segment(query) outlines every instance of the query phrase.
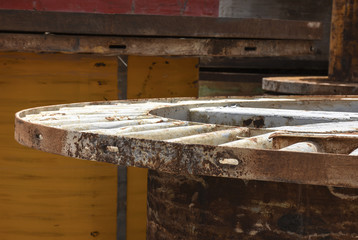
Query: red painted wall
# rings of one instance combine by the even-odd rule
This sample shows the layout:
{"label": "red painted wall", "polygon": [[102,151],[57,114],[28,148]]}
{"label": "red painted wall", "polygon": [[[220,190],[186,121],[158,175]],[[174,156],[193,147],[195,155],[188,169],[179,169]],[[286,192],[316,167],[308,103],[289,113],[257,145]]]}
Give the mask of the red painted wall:
{"label": "red painted wall", "polygon": [[83,12],[98,13],[110,13],[133,14],[144,14],[165,15],[188,16],[211,16],[218,17],[219,0],[150,0],[152,1],[144,0],[60,0],[0,0],[0,9],[28,10],[47,11]]}

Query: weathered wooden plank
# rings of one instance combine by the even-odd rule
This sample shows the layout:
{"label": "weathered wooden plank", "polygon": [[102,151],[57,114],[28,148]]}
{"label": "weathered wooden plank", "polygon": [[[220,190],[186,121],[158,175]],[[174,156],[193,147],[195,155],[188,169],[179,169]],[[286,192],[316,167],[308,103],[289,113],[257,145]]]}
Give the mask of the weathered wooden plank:
{"label": "weathered wooden plank", "polygon": [[150,170],[148,181],[148,232],[147,239],[185,239],[189,240],[208,239],[242,239],[247,240],[290,239],[305,240],[309,239],[316,240],[328,239],[337,240],[352,240],[357,238],[358,226],[357,214],[358,194],[357,189],[340,188],[299,184],[256,181],[248,181],[201,176],[190,176],[171,174]]}
{"label": "weathered wooden plank", "polygon": [[354,0],[334,0],[331,32],[330,55],[329,76],[330,80],[340,82],[358,82],[358,2]]}
{"label": "weathered wooden plank", "polygon": [[44,12],[12,10],[0,10],[0,31],[23,32],[45,32],[67,34],[117,35],[126,36],[147,36],[204,37],[227,38],[281,39],[304,39],[309,40],[320,39],[322,36],[322,23],[314,21],[299,21],[267,19],[248,19],[226,18],[196,17],[163,16],[147,15],[111,14],[72,13],[60,12]]}
{"label": "weathered wooden plank", "polygon": [[219,8],[219,17],[253,18],[272,19],[298,20],[311,21],[320,21],[323,25],[323,38],[319,41],[315,42],[314,47],[319,54],[315,57],[321,60],[328,59],[329,53],[329,44],[330,28],[332,4],[332,0],[318,0],[314,1],[308,0],[284,0],[286,1],[278,0],[221,0]]}
{"label": "weathered wooden plank", "polygon": [[311,56],[304,57],[300,56],[296,57],[275,57],[249,58],[227,57],[204,57],[204,56],[200,58],[200,66],[204,68],[221,68],[232,69],[236,68],[240,69],[255,69],[255,71],[260,70],[266,70],[273,69],[282,70],[321,71],[320,75],[326,75],[328,68],[328,58],[325,60],[317,60],[317,55]]}
{"label": "weathered wooden plank", "polygon": [[354,82],[350,82],[330,81],[327,76],[312,76],[308,77],[280,77],[264,78],[262,82],[262,87],[264,90],[279,93],[289,94],[312,95],[356,95],[358,92],[358,83]]}
{"label": "weathered wooden plank", "polygon": [[151,57],[129,56],[128,59],[128,68],[127,95],[128,99],[139,98],[170,97],[198,96],[198,80],[199,70],[198,66],[199,62],[199,58],[175,58]]}
{"label": "weathered wooden plank", "polygon": [[308,77],[302,78],[298,77],[292,78],[267,78],[263,80],[263,87],[265,90],[283,93],[296,94],[340,94],[344,95],[351,94],[357,94],[358,80],[358,33],[358,2],[353,0],[333,0],[330,49],[329,70],[328,77]]}
{"label": "weathered wooden plank", "polygon": [[8,34],[4,33],[0,35],[0,51],[50,52],[81,53],[92,53],[112,56],[123,55],[158,56],[171,56],[229,56],[252,57],[285,56],[313,55],[316,54],[312,50],[312,41],[304,40],[246,40],[212,39],[172,38],[143,38],[121,37],[76,36],[66,35],[24,34]]}
{"label": "weathered wooden plank", "polygon": [[115,239],[116,230],[117,180],[117,172],[116,167],[104,164],[71,159],[44,153],[24,148],[13,140],[13,116],[15,112],[25,107],[29,107],[75,101],[88,101],[110,99],[116,99],[116,78],[117,64],[115,58],[102,58],[86,55],[38,54],[28,53],[0,53],[0,86],[1,90],[0,103],[0,238],[4,240],[19,240],[23,239],[34,240],[45,239],[72,240],[83,240],[91,238]]}
{"label": "weathered wooden plank", "polygon": [[[301,85],[294,88],[294,86],[289,87],[285,85],[289,83],[283,79],[297,79],[296,84],[300,79],[296,74],[303,74],[301,75],[317,73],[321,71],[297,70],[291,70],[274,69],[253,69],[247,68],[245,69],[239,69],[243,72],[217,72],[201,71],[199,77],[199,96],[242,96],[259,95],[263,94],[263,88],[268,91],[276,91],[278,92],[283,91],[283,93],[300,94],[299,89],[305,88],[311,94],[320,94],[322,90],[326,88],[327,84],[318,86],[314,88],[312,88],[314,77],[311,77],[304,81],[304,77],[302,77]],[[341,84],[337,84],[334,91],[332,88],[331,95],[340,92],[343,88],[352,90],[356,86],[344,86]],[[320,81],[320,77],[317,77],[315,82]],[[245,67],[250,67],[249,63]],[[276,79],[275,83],[271,80]],[[271,82],[268,83],[267,78]],[[294,77],[288,77],[290,76],[296,76]]]}

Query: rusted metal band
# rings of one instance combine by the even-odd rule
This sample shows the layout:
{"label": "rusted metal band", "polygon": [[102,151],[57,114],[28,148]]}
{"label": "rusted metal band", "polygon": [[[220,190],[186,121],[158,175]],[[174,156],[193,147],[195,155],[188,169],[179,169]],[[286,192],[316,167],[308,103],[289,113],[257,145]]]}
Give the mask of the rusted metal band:
{"label": "rusted metal band", "polygon": [[[166,124],[165,120],[184,121],[190,109],[198,109],[199,106],[216,105],[219,111],[225,105],[239,104],[243,108],[259,104],[262,108],[278,104],[282,107],[299,104],[307,109],[313,108],[322,104],[322,108],[328,108],[330,104],[338,110],[347,106],[355,106],[354,98],[332,100],[331,104],[323,100],[327,98],[309,98],[297,100],[288,97],[272,99],[219,99],[215,101],[205,100],[155,100],[147,103],[132,101],[96,103],[97,105],[82,104],[64,105],[31,109],[17,113],[15,125],[15,138],[21,144],[44,151],[82,159],[106,162],[126,166],[142,167],[171,173],[201,175],[257,180],[288,182],[334,186],[358,187],[358,164],[357,157],[348,155],[358,147],[358,141],[354,133],[348,136],[322,132],[326,130],[315,123],[307,126],[320,131],[309,135],[305,134],[305,128],[293,127],[289,126],[264,129],[250,129],[251,136],[259,136],[268,131],[274,132],[268,137],[273,139],[273,144],[264,149],[252,148],[248,146],[231,147],[214,145],[185,143],[185,139],[172,141],[173,137],[164,131],[162,135],[152,135],[158,130],[136,130],[135,135],[119,132],[112,134],[106,132],[106,125],[111,126],[122,122],[106,116],[105,112],[122,115],[118,117],[130,118],[125,115],[125,111],[131,112],[138,107],[142,109],[138,114],[133,116],[148,121],[151,117],[162,118],[162,120],[154,120],[153,124]],[[328,147],[322,153],[310,153],[286,151],[276,151],[281,148],[298,142],[307,141],[307,138],[322,145],[334,139],[345,146],[339,153],[327,151]],[[190,135],[201,134],[205,136],[209,130],[209,136],[220,136],[219,132],[237,128],[237,127],[189,122],[188,127],[174,126],[166,129],[178,130],[178,134],[184,133]],[[60,119],[68,118],[79,110],[79,117],[87,116],[88,121],[98,121],[96,115],[102,114],[104,122],[80,127],[82,125],[56,125]],[[331,131],[340,131],[337,126],[347,126],[342,132],[351,132],[355,127],[356,122],[348,123],[358,117],[353,113],[335,114],[348,122],[333,123]],[[319,113],[315,113],[314,122],[321,122]],[[105,128],[97,130],[90,129],[94,126],[101,126]],[[289,133],[293,131],[303,131],[299,134]],[[217,134],[210,134],[210,131],[218,131]],[[117,128],[124,130],[130,126]],[[122,105],[123,110],[119,111]]]}

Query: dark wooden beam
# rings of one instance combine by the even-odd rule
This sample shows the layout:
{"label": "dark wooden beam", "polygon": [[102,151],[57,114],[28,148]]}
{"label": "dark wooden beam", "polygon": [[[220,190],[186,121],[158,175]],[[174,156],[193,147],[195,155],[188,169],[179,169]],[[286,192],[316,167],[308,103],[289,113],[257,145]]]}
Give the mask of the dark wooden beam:
{"label": "dark wooden beam", "polygon": [[316,59],[316,55],[307,55],[307,57],[298,56],[282,57],[256,57],[249,58],[229,57],[210,57],[212,56],[204,57],[206,56],[201,57],[200,66],[204,68],[216,68],[235,69],[239,68],[244,69],[268,69],[287,70],[285,69],[294,70],[311,70],[324,71],[326,72],[319,75],[327,75],[328,67],[328,59],[325,61],[321,61]]}
{"label": "dark wooden beam", "polygon": [[358,82],[358,1],[354,0],[334,0],[333,2],[331,31],[330,54],[329,78],[331,81],[348,82]]}
{"label": "dark wooden beam", "polygon": [[127,205],[127,169],[126,167],[118,166],[117,179],[118,188],[117,189],[117,227],[116,240],[126,240],[126,227]]}
{"label": "dark wooden beam", "polygon": [[219,17],[244,18],[276,19],[287,20],[314,21],[322,22],[323,35],[321,40],[315,42],[313,46],[320,54],[315,57],[321,60],[328,60],[329,54],[329,44],[330,32],[331,18],[332,0],[277,0],[220,0]]}
{"label": "dark wooden beam", "polygon": [[15,32],[45,32],[67,34],[77,34],[131,36],[193,37],[214,38],[243,38],[266,39],[320,39],[322,35],[322,24],[318,22],[286,20],[262,19],[195,17],[169,16],[118,14],[103,14],[81,13],[56,12],[23,11],[19,10],[0,10],[0,31]]}

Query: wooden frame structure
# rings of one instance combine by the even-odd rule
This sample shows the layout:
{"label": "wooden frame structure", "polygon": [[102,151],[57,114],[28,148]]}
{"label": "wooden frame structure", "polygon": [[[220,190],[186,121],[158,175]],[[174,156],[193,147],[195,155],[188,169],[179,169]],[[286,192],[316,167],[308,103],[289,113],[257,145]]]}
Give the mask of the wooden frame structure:
{"label": "wooden frame structure", "polygon": [[[0,50],[4,52],[22,51],[21,52],[71,53],[94,54],[108,56],[120,56],[118,68],[126,69],[128,63],[125,58],[129,55],[152,56],[187,56],[194,57],[205,56],[226,57],[231,56],[240,57],[305,56],[309,55],[313,56],[317,54],[312,46],[315,41],[320,39],[322,35],[322,23],[315,21],[273,20],[195,17],[184,17],[141,15],[106,14],[86,13],[46,12],[12,10],[0,10]],[[125,73],[120,73],[119,80],[121,84],[119,90],[120,98],[126,98],[127,77]],[[123,222],[123,211],[117,215],[122,217],[119,221]],[[123,185],[122,178],[118,181]],[[119,200],[124,197],[118,196]]]}
{"label": "wooden frame structure", "polygon": [[294,94],[304,94],[308,95],[321,94],[358,94],[358,16],[358,2],[353,0],[334,0],[333,2],[331,26],[330,45],[329,70],[328,76],[320,77],[305,77],[264,78],[263,83],[263,89],[274,92]]}

